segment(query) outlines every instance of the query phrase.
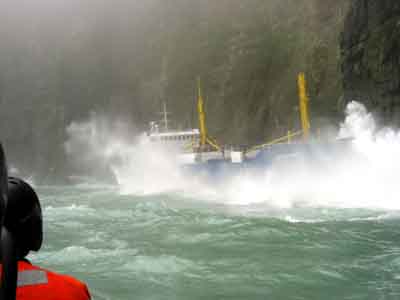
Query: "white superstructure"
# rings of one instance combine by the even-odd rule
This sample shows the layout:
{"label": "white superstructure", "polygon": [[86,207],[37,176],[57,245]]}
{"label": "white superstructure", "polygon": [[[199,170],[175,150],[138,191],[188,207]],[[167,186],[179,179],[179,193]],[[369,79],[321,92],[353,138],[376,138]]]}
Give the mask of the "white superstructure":
{"label": "white superstructure", "polygon": [[200,133],[199,129],[175,130],[170,130],[169,127],[168,114],[165,103],[163,107],[164,111],[162,112],[163,118],[161,122],[164,126],[159,126],[158,122],[150,122],[150,130],[147,135],[148,135],[150,141],[163,147],[172,148],[184,153],[193,152],[193,149],[198,146],[200,139]]}
{"label": "white superstructure", "polygon": [[194,146],[198,145],[200,137],[200,131],[197,129],[187,129],[189,130],[175,131],[165,131],[151,130],[148,134],[149,138],[151,142],[160,143],[164,146],[171,147],[169,146],[184,150],[185,152],[190,149],[191,150]]}

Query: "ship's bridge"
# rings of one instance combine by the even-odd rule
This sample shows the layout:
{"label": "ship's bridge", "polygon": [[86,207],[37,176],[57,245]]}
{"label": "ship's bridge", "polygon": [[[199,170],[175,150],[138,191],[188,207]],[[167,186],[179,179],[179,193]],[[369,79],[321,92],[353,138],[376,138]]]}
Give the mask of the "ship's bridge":
{"label": "ship's bridge", "polygon": [[155,142],[183,142],[198,141],[200,137],[200,131],[197,129],[189,129],[191,130],[179,131],[173,131],[161,132],[155,131],[149,133],[149,135],[150,141]]}

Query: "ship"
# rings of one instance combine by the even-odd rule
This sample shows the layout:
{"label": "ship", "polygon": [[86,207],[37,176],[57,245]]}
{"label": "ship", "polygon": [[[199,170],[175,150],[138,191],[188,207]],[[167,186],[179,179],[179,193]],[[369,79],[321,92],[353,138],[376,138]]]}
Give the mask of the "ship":
{"label": "ship", "polygon": [[306,89],[306,82],[304,72],[298,75],[299,106],[301,130],[295,131],[288,131],[286,135],[260,145],[254,145],[249,147],[229,145],[221,145],[213,138],[208,133],[200,80],[198,80],[198,94],[197,107],[199,127],[185,130],[173,130],[169,127],[168,112],[164,101],[162,114],[163,118],[160,122],[151,122],[147,135],[151,143],[154,143],[155,147],[162,147],[174,150],[178,155],[177,161],[180,168],[189,176],[199,176],[215,182],[245,173],[257,174],[262,173],[269,169],[275,164],[284,163],[288,164],[300,161],[324,162],[329,161],[329,157],[349,146],[349,140],[319,141],[310,138],[309,100]]}

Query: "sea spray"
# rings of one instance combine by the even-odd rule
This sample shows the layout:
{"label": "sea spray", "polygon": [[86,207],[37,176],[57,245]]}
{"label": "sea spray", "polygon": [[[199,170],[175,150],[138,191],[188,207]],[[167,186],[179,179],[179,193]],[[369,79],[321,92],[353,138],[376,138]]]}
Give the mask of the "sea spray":
{"label": "sea spray", "polygon": [[273,166],[265,171],[264,176],[245,176],[237,179],[225,190],[231,202],[239,204],[264,203],[271,206],[281,208],[308,207],[362,208],[395,210],[400,209],[397,177],[400,171],[400,159],[396,153],[400,153],[400,132],[390,128],[379,129],[373,117],[362,104],[355,102],[350,102],[346,110],[346,117],[339,130],[337,143],[342,138],[351,139],[349,149],[329,154],[329,160],[323,163],[313,164],[311,160],[306,163],[300,162],[293,162],[283,168],[279,165]]}
{"label": "sea spray", "polygon": [[[68,153],[74,154],[78,145],[80,150],[85,149],[86,157],[96,157],[112,171],[123,194],[155,194],[176,192],[183,196],[203,201],[214,202],[226,205],[245,206],[262,205],[270,209],[288,209],[304,207],[360,208],[394,210],[400,209],[398,199],[397,176],[400,171],[400,159],[397,155],[400,151],[400,132],[393,129],[387,128],[379,129],[373,117],[361,103],[351,102],[347,106],[345,119],[337,135],[338,139],[348,138],[349,147],[340,151],[323,153],[325,149],[318,149],[318,145],[311,145],[321,158],[316,161],[299,159],[274,163],[261,174],[244,173],[234,177],[227,177],[224,184],[215,185],[203,181],[198,177],[189,178],[181,173],[181,169],[176,159],[177,153],[161,147],[155,147],[145,135],[127,135],[126,125],[114,125],[92,118],[87,122],[71,124],[68,129],[69,139],[66,144]],[[332,145],[341,142],[333,140]]]}
{"label": "sea spray", "polygon": [[84,122],[74,122],[68,126],[67,131],[69,137],[65,145],[66,151],[72,161],[78,162],[81,168],[84,168],[87,173],[101,172],[105,169],[109,170],[113,175],[122,193],[127,194],[154,194],[173,191],[181,188],[184,183],[184,178],[181,176],[176,159],[178,153],[172,148],[166,148],[159,145],[156,147],[150,142],[146,134],[141,134],[129,124],[120,120],[112,122],[104,116],[92,115],[88,121]]}

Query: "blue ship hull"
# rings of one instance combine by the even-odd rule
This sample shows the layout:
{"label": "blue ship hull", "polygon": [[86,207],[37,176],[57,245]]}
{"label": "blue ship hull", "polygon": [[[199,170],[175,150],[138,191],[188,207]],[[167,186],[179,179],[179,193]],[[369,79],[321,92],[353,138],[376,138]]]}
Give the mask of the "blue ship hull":
{"label": "blue ship hull", "polygon": [[334,158],[343,153],[350,153],[351,149],[351,145],[350,140],[339,140],[334,142],[324,143],[309,143],[287,144],[278,144],[270,146],[261,150],[252,158],[246,158],[240,163],[233,163],[229,160],[223,159],[211,159],[204,162],[182,166],[184,173],[190,176],[198,176],[213,182],[220,182],[242,174],[251,174],[256,176],[263,174],[271,168],[275,163],[289,163],[304,162],[311,165],[319,165],[330,164]]}

